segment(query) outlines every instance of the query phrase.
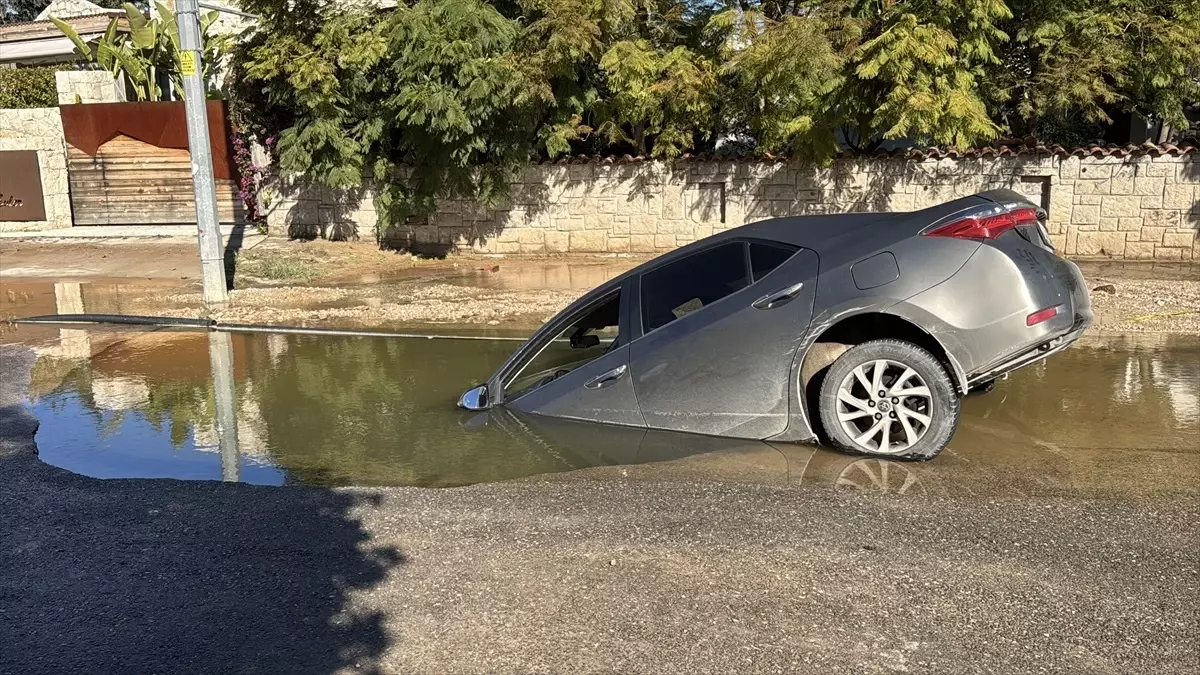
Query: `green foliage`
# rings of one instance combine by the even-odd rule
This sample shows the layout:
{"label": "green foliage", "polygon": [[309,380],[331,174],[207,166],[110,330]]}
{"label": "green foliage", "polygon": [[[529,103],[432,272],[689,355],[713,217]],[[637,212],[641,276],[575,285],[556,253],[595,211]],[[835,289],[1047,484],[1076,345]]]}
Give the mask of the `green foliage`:
{"label": "green foliage", "polygon": [[1188,128],[1183,108],[1200,100],[1200,0],[1011,0],[1014,18],[1004,27],[1014,38],[1003,47],[1003,66],[993,71],[1002,88],[997,92],[997,113],[1019,133],[1034,133],[1058,120],[1077,117],[1090,122],[1108,122],[1114,109],[1168,122],[1177,128]]}
{"label": "green foliage", "polygon": [[707,131],[712,116],[713,98],[716,92],[716,78],[712,64],[685,47],[678,46],[666,52],[654,48],[647,40],[617,42],[601,57],[599,65],[607,80],[610,92],[603,121],[598,130],[610,143],[627,142],[643,154],[647,151],[647,137],[652,136],[654,140],[651,155],[663,158],[673,158],[692,146],[693,136]]}
{"label": "green foliage", "polygon": [[321,275],[321,269],[316,260],[298,258],[269,251],[251,251],[246,255],[238,255],[238,275],[270,280],[309,282]]}
{"label": "green foliage", "polygon": [[637,153],[665,159],[724,148],[825,160],[842,150],[870,151],[890,141],[964,148],[990,142],[1003,134],[1041,134],[1064,140],[1086,139],[1117,112],[1134,113],[1185,128],[1184,108],[1200,99],[1200,0],[721,0],[699,3],[670,0],[421,0],[389,10],[303,0],[244,0],[244,7],[263,18],[234,61],[235,111],[264,136],[279,132],[278,153],[283,170],[335,188],[382,184],[377,203],[386,227],[429,212],[444,197],[501,198],[510,173],[530,158],[577,153]]}
{"label": "green foliage", "polygon": [[778,5],[764,3],[761,11],[730,10],[714,17],[709,28],[723,37],[728,57],[723,70],[732,77],[735,100],[754,101],[757,107],[744,111],[761,149],[821,157],[829,155],[837,146],[837,131],[852,148],[869,149],[888,139],[910,139],[922,143],[965,147],[992,139],[1000,129],[990,118],[979,88],[986,67],[997,61],[993,46],[1006,37],[994,24],[1009,15],[1001,0],[966,0],[962,2],[846,2],[804,3],[792,12],[780,12]]}
{"label": "green foliage", "polygon": [[716,45],[704,40],[703,28],[712,12],[667,0],[524,0],[522,19],[532,17],[519,42],[520,57],[543,105],[545,120],[539,132],[539,151],[551,157],[577,149],[627,151],[670,159],[697,147],[697,142],[714,140],[718,124],[717,101],[719,89]]}
{"label": "green foliage", "polygon": [[12,69],[0,69],[0,109],[57,107],[58,103],[55,74],[62,66],[49,66]]}
{"label": "green foliage", "polygon": [[[51,21],[73,42],[75,52],[82,60],[96,65],[111,73],[115,77],[124,74],[138,101],[162,101],[164,76],[171,80],[179,97],[183,97],[179,33],[173,12],[164,4],[156,2],[157,17],[148,18],[133,4],[125,3],[124,8],[129,28],[128,32],[118,30],[120,22],[116,17],[112,19],[101,36],[85,42],[68,22],[52,17]],[[208,96],[219,94],[214,77],[221,54],[229,45],[230,36],[210,34],[209,30],[219,16],[217,11],[201,14],[201,27],[204,50],[201,57]]]}
{"label": "green foliage", "polygon": [[312,7],[320,21],[306,21],[281,6],[246,5],[262,14],[264,29],[248,47],[246,77],[262,89],[269,104],[289,110],[291,121],[281,132],[277,147],[281,168],[327,186],[352,187],[374,176],[380,188],[375,201],[385,226],[404,222],[409,215],[431,212],[438,198],[460,196],[492,202],[501,197],[508,177],[532,157],[535,96],[512,50],[519,27],[479,0],[424,0],[382,16],[359,10],[339,11]]}

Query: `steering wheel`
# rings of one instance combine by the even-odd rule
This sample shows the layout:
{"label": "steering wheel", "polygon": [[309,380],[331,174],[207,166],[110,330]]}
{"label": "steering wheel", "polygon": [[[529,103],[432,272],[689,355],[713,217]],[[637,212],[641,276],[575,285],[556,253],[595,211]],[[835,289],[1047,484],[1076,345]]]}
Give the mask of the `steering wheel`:
{"label": "steering wheel", "polygon": [[556,371],[552,374],[545,377],[538,383],[538,387],[543,386],[557,379],[570,372],[570,369],[561,369]]}

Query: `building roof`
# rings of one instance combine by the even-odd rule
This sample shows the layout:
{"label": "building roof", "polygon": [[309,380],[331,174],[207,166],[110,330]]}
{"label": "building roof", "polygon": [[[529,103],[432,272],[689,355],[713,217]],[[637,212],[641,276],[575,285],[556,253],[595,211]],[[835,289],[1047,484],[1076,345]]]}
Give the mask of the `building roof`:
{"label": "building roof", "polygon": [[[40,63],[70,61],[74,59],[74,45],[52,21],[45,19],[4,25],[0,26],[0,63],[14,63],[30,65]],[[123,11],[98,8],[101,13],[70,17],[63,19],[86,41],[102,35],[112,20],[117,18],[119,31],[128,31],[128,23]]]}
{"label": "building roof", "polygon": [[108,13],[112,11],[123,14],[122,10],[109,10],[87,0],[52,0],[49,5],[36,16],[36,21],[48,21],[52,16],[64,20],[79,17],[91,16]]}
{"label": "building roof", "polygon": [[[63,37],[62,33],[57,26],[48,19],[0,25],[0,43],[8,43],[28,40],[47,39]],[[123,12],[106,10],[102,13],[63,19],[82,35],[86,33],[103,33],[114,16],[120,20],[120,26],[124,28],[127,24]]]}

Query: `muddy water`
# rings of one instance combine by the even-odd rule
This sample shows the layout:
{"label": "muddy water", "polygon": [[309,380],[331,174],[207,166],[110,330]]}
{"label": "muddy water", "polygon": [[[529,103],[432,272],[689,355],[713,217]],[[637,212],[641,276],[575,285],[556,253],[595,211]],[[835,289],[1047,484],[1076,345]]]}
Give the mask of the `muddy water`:
{"label": "muddy water", "polygon": [[8,348],[33,348],[36,353],[27,403],[41,423],[36,439],[43,461],[92,477],[166,477],[280,484],[453,486],[588,469],[561,477],[623,480],[701,478],[795,485],[828,485],[900,495],[1050,493],[1126,496],[1193,493],[1200,475],[1200,339],[1168,338],[1147,343],[1119,339],[1079,346],[1017,373],[991,393],[966,400],[962,424],[950,447],[932,463],[904,463],[847,456],[808,446],[773,445],[514,417],[506,412],[463,413],[452,405],[459,393],[483,379],[517,346],[514,342],[413,340],[236,334],[222,347],[231,351],[233,429],[221,435],[208,333],[86,330],[11,326],[4,337]]}

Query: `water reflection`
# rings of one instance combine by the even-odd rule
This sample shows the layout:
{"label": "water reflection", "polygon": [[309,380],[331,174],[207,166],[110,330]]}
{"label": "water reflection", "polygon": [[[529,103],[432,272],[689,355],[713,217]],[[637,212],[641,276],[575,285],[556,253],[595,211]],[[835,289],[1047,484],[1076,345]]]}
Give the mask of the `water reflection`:
{"label": "water reflection", "polygon": [[1192,492],[1200,474],[1200,341],[1175,339],[1151,348],[1119,343],[1073,348],[1002,383],[994,393],[965,401],[963,422],[950,448],[932,463],[907,463],[843,455],[808,446],[775,445],[522,417],[504,411],[464,414],[452,407],[456,396],[507,357],[513,343],[159,332],[89,337],[106,345],[89,358],[68,358],[65,351],[43,348],[33,370],[29,396],[42,426],[36,438],[44,460],[96,477],[147,476],[282,483],[451,486],[582,469],[588,478],[629,480],[689,477],[786,485],[813,484],[916,500],[936,494],[1015,494],[1060,492],[1123,495]]}

